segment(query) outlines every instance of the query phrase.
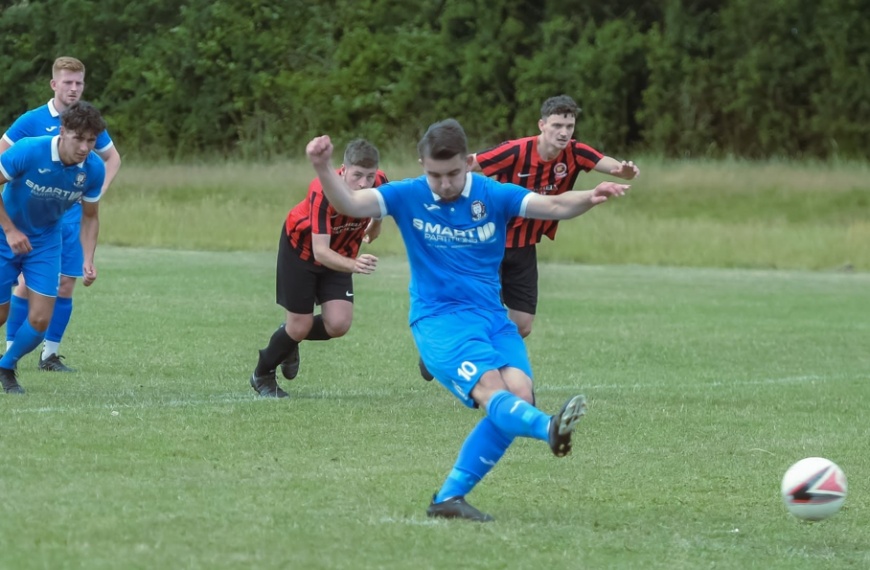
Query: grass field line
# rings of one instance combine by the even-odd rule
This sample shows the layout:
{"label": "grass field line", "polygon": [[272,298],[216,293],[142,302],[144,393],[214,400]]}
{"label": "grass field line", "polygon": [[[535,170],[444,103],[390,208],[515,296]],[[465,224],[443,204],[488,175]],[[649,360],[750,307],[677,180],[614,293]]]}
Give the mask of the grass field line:
{"label": "grass field line", "polygon": [[[175,398],[166,400],[152,399],[124,402],[99,403],[65,406],[45,406],[33,408],[9,409],[10,414],[34,414],[75,413],[87,410],[103,410],[109,413],[140,410],[163,408],[198,407],[217,405],[238,404],[273,405],[276,401],[257,398],[254,394],[232,393],[203,398],[195,397],[184,399]],[[777,378],[764,378],[733,381],[721,381],[675,384],[662,382],[652,383],[573,385],[536,385],[536,393],[567,393],[576,391],[603,390],[624,390],[655,389],[680,390],[693,389],[705,390],[713,388],[732,388],[736,386],[795,384],[819,382],[833,382],[846,379],[855,380],[870,380],[870,376],[803,375]],[[395,391],[387,388],[380,389],[350,390],[331,388],[293,395],[289,401],[331,398],[335,399],[350,398],[387,398]]]}

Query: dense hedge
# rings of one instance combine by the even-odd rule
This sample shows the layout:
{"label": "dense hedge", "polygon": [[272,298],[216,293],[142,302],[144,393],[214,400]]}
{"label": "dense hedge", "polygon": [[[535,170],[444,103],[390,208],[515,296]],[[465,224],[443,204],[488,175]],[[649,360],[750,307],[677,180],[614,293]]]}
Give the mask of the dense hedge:
{"label": "dense hedge", "polygon": [[363,135],[381,143],[415,140],[423,126],[446,116],[458,117],[478,145],[536,132],[537,109],[544,98],[561,92],[572,94],[584,109],[578,135],[611,154],[646,152],[670,156],[767,156],[866,157],[870,132],[870,0],[668,0],[589,2],[577,0],[344,0],[310,2],[301,0],[98,0],[6,0],[0,21],[0,69],[4,70],[4,96],[0,102],[0,121],[8,125],[20,112],[48,100],[50,64],[58,54],[79,56],[88,66],[88,97],[102,108],[123,151],[183,157],[216,152],[258,157],[299,152],[309,136],[325,131],[340,137]]}

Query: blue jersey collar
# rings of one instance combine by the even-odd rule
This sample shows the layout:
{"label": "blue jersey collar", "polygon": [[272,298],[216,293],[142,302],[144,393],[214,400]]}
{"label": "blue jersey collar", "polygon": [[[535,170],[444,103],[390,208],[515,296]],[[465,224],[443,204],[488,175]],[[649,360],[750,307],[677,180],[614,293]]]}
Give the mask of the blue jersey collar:
{"label": "blue jersey collar", "polygon": [[[462,197],[466,198],[470,195],[472,184],[472,174],[470,171],[466,176],[466,181],[465,185],[461,194]],[[433,200],[437,202],[442,200],[440,196],[439,196],[433,192],[432,193]]]}
{"label": "blue jersey collar", "polygon": [[55,118],[59,117],[60,113],[57,109],[54,104],[54,100],[52,99],[47,102],[47,107],[51,116]]}

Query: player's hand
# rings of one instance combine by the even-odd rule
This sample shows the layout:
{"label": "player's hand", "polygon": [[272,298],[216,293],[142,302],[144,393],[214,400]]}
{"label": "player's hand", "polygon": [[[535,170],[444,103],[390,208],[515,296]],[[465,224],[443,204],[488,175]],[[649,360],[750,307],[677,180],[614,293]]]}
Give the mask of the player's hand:
{"label": "player's hand", "polygon": [[27,236],[16,228],[12,228],[6,232],[6,239],[9,246],[13,253],[17,255],[26,254],[32,251],[32,246]]}
{"label": "player's hand", "polygon": [[369,223],[367,227],[362,241],[365,243],[372,243],[380,234],[382,225],[381,221],[372,219]]}
{"label": "player's hand", "polygon": [[631,186],[612,182],[600,182],[592,192],[591,202],[595,205],[602,203],[608,200],[608,198],[621,196],[625,194]]}
{"label": "player's hand", "polygon": [[363,254],[355,259],[354,273],[369,274],[373,273],[376,269],[378,258],[370,254]]}
{"label": "player's hand", "polygon": [[622,161],[619,165],[613,168],[610,172],[611,175],[627,180],[631,180],[639,176],[639,168],[631,161]]}
{"label": "player's hand", "polygon": [[94,283],[97,278],[97,272],[96,267],[92,264],[85,263],[83,267],[83,284],[87,287]]}
{"label": "player's hand", "polygon": [[328,135],[316,137],[309,142],[306,148],[306,153],[310,161],[315,167],[328,165],[332,156],[333,150],[333,145]]}

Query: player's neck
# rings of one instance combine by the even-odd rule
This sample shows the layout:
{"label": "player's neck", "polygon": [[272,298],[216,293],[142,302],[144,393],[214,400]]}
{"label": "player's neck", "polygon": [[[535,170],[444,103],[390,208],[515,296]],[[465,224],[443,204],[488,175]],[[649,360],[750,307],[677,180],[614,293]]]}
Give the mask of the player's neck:
{"label": "player's neck", "polygon": [[53,105],[55,109],[58,113],[62,113],[69,107],[59,99],[56,96],[53,100]]}
{"label": "player's neck", "polygon": [[545,162],[553,161],[562,150],[554,146],[547,145],[542,135],[538,135],[536,147],[538,156]]}

